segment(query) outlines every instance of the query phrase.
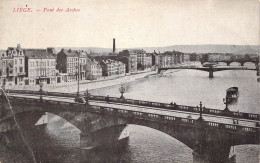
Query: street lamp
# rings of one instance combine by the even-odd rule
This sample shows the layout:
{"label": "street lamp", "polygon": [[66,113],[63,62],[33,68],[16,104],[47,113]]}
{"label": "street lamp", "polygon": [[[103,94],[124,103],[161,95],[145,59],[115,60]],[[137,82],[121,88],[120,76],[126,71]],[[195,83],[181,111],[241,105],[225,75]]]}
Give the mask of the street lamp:
{"label": "street lamp", "polygon": [[86,104],[89,104],[89,99],[90,93],[88,92],[88,88],[84,94],[86,102]]}
{"label": "street lamp", "polygon": [[123,95],[125,93],[125,89],[122,85],[119,89],[119,90],[121,94],[120,100],[121,99],[125,99]]}
{"label": "street lamp", "polygon": [[5,83],[6,85],[5,80],[4,78],[2,85],[2,89],[5,90]]}
{"label": "street lamp", "polygon": [[80,60],[80,53],[78,53],[78,62],[77,69],[78,69],[75,75],[76,77],[77,75],[77,95],[75,99],[75,102],[79,97],[79,84],[80,70],[80,62],[79,64]]}
{"label": "street lamp", "polygon": [[203,121],[202,112],[203,112],[202,107],[202,102],[200,102],[200,112],[199,110],[200,114],[200,117],[197,119],[202,122]]}
{"label": "street lamp", "polygon": [[228,106],[228,99],[226,95],[226,98],[223,98],[223,101],[225,105],[225,107],[224,111],[227,112],[229,111]]}
{"label": "street lamp", "polygon": [[75,76],[77,80],[77,97],[79,97],[79,75],[78,74],[80,73],[76,72],[75,75]]}
{"label": "street lamp", "polygon": [[40,91],[39,89],[40,93],[40,101],[44,100],[42,99],[42,95],[43,89],[42,91],[43,83],[44,82],[41,82],[39,83],[40,87]]}

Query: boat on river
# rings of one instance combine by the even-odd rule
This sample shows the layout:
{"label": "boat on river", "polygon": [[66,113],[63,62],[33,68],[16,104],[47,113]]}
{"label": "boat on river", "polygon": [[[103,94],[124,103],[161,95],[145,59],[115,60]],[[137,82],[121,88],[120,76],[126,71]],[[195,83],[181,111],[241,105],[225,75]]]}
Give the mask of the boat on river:
{"label": "boat on river", "polygon": [[227,102],[230,103],[237,100],[239,96],[238,87],[231,87],[226,90],[226,94]]}
{"label": "boat on river", "polygon": [[216,67],[218,65],[214,62],[205,62],[204,64],[203,62],[203,67]]}

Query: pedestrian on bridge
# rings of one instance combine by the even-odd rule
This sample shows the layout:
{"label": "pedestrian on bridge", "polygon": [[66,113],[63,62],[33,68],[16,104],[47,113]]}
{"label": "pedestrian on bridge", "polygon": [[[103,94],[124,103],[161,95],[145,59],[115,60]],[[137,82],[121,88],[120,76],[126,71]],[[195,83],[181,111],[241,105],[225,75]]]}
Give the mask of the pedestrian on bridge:
{"label": "pedestrian on bridge", "polygon": [[107,95],[106,100],[109,104],[109,95]]}
{"label": "pedestrian on bridge", "polygon": [[240,113],[238,109],[237,114],[238,112],[238,116],[240,116]]}
{"label": "pedestrian on bridge", "polygon": [[238,119],[233,119],[233,124],[239,124],[239,123]]}

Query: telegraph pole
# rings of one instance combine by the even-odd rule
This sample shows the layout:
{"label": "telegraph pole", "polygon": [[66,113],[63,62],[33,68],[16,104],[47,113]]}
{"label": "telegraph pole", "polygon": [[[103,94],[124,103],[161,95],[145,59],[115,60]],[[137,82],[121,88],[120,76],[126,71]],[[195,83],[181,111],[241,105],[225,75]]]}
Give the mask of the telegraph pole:
{"label": "telegraph pole", "polygon": [[77,97],[79,97],[79,85],[80,71],[80,53],[78,53],[78,75],[77,88]]}

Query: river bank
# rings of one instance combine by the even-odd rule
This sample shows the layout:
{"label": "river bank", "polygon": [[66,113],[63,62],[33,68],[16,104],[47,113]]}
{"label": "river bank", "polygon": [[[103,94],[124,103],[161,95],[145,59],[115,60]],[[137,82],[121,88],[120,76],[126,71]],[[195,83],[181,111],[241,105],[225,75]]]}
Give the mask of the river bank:
{"label": "river bank", "polygon": [[[145,71],[130,75],[118,76],[91,81],[89,80],[84,81],[80,81],[80,85],[79,90],[81,93],[82,91],[98,89],[111,86],[123,84],[127,83],[132,82],[139,79],[150,76],[150,75],[154,75],[158,72],[154,71]],[[77,82],[71,82],[69,83],[64,83],[53,85],[44,85],[43,88],[44,91],[55,92],[59,92],[72,93],[77,92]],[[34,90],[36,91],[40,89],[39,86],[40,85],[15,85],[11,86],[6,86],[5,89],[26,90]]]}

